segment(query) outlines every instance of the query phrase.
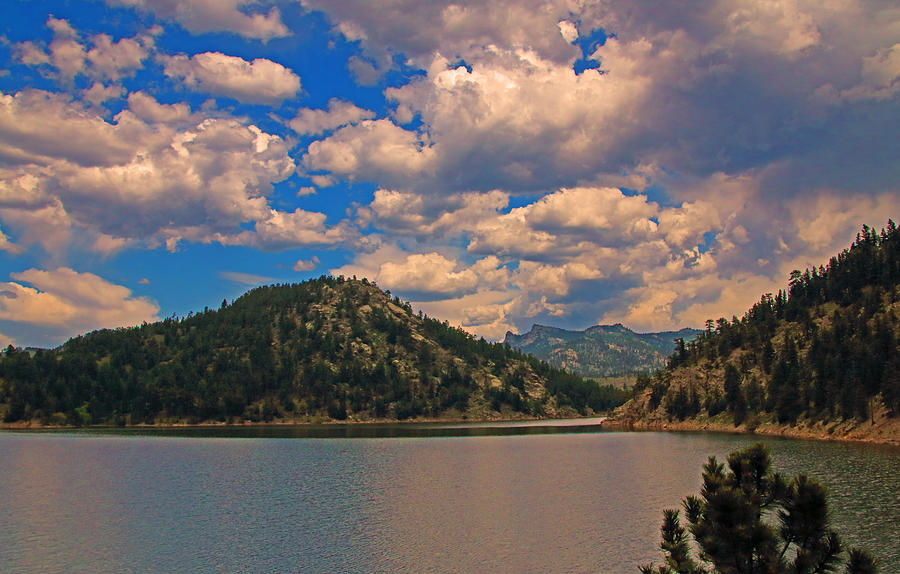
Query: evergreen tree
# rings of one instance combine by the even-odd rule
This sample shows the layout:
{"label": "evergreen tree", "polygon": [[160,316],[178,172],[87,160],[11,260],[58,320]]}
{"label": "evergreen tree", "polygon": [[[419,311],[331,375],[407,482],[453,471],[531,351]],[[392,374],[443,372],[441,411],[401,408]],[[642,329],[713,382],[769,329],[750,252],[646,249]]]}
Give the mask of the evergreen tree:
{"label": "evergreen tree", "polygon": [[[704,467],[701,496],[689,496],[682,503],[689,526],[687,532],[681,524],[678,510],[664,510],[660,549],[665,553],[665,565],[647,565],[639,567],[642,574],[808,574],[834,572],[840,563],[843,550],[839,535],[829,527],[826,490],[813,479],[801,474],[788,483],[778,474],[771,473],[771,461],[767,450],[761,443],[728,455],[728,470],[712,456]],[[874,560],[864,551],[851,548],[845,574],[868,574],[876,572]],[[696,558],[692,555],[688,531],[699,551]],[[767,517],[778,518],[777,528]]]}

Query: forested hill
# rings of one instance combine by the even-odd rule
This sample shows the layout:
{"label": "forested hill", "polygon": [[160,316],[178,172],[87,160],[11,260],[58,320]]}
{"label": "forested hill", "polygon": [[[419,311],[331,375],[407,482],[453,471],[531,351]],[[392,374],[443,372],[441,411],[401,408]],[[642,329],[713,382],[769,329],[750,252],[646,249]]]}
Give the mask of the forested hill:
{"label": "forested hill", "polygon": [[689,419],[702,420],[726,420],[752,428],[760,423],[834,428],[839,421],[879,422],[896,427],[900,406],[900,234],[892,219],[880,233],[864,225],[854,244],[821,267],[792,272],[787,290],[763,296],[743,317],[707,322],[707,330],[689,343],[679,344],[666,370],[639,382],[636,397],[620,409],[617,416],[625,421],[658,422]]}
{"label": "forested hill", "polygon": [[644,372],[649,373],[665,366],[667,357],[673,352],[676,337],[686,341],[697,335],[699,331],[687,328],[677,331],[654,333],[637,333],[620,324],[610,325],[597,325],[584,330],[569,330],[535,324],[528,333],[518,335],[508,332],[504,342],[553,365],[587,377],[606,377]]}
{"label": "forested hill", "polygon": [[410,306],[365,280],[324,277],[305,283],[257,288],[221,308],[132,328],[98,331],[72,339],[58,349],[33,354],[8,348],[0,362],[0,416],[5,422],[28,421],[50,424],[121,424],[220,421],[407,419],[413,417],[452,417],[487,418],[573,415],[608,409],[625,401],[620,391],[581,379],[500,344],[485,342],[435,319],[413,313]]}

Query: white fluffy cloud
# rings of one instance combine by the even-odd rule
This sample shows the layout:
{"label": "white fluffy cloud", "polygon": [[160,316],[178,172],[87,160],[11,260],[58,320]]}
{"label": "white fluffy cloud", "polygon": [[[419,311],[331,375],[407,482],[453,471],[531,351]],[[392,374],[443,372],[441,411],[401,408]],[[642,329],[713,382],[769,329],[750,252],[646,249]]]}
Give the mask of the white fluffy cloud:
{"label": "white fluffy cloud", "polygon": [[0,158],[11,164],[44,163],[56,159],[64,159],[75,164],[87,166],[108,165],[129,161],[138,150],[136,142],[148,139],[151,130],[142,123],[129,121],[129,116],[123,116],[119,122],[112,124],[64,95],[35,90],[25,90],[14,94],[0,94]]}
{"label": "white fluffy cloud", "polygon": [[233,98],[241,101],[253,103],[276,104],[295,96],[301,87],[300,78],[292,71],[279,63],[263,58],[258,58],[251,61],[217,52],[204,52],[189,57],[185,55],[169,56],[162,57],[165,74],[173,78],[181,79],[188,88],[194,91]]}
{"label": "white fluffy cloud", "polygon": [[[305,159],[310,169],[318,169],[389,184],[435,189],[517,189],[534,190],[616,169],[625,161],[622,146],[638,132],[644,118],[639,113],[651,86],[649,71],[635,69],[635,59],[653,48],[647,43],[624,45],[612,40],[605,47],[604,61],[613,71],[606,75],[590,69],[579,75],[570,67],[539,58],[534,52],[489,50],[470,68],[452,65],[451,61],[439,55],[429,63],[427,75],[398,88],[387,89],[386,96],[397,104],[397,118],[403,122],[417,114],[428,128],[419,133],[403,129],[387,120],[377,120],[342,129],[329,137],[311,144]],[[399,161],[378,161],[389,144]],[[654,68],[663,69],[675,63],[663,53]]]}
{"label": "white fluffy cloud", "polygon": [[333,274],[354,275],[367,277],[379,283],[381,287],[419,293],[431,298],[442,298],[493,289],[506,289],[510,274],[509,270],[503,266],[501,260],[494,256],[485,257],[468,264],[439,252],[409,253],[391,246],[384,246],[370,253],[359,255],[354,263],[332,270]]}
{"label": "white fluffy cloud", "polygon": [[0,321],[40,326],[49,341],[62,342],[59,340],[90,330],[135,325],[145,321],[158,320],[159,305],[147,298],[134,296],[128,288],[114,284],[92,273],[81,273],[69,268],[62,267],[50,271],[33,269],[11,274],[12,281],[0,283]]}
{"label": "white fluffy cloud", "polygon": [[105,85],[101,82],[94,82],[91,87],[81,92],[81,98],[92,105],[96,106],[108,101],[120,98],[123,94],[124,90],[121,86],[115,85]]}
{"label": "white fluffy cloud", "polygon": [[153,44],[152,36],[147,35],[137,38],[125,38],[115,41],[107,34],[99,34],[92,37],[93,47],[87,52],[86,57],[92,67],[99,75],[113,80],[117,80],[124,76],[132,73],[143,66],[143,60],[147,58],[149,49]]}
{"label": "white fluffy cloud", "polygon": [[[114,251],[136,242],[147,245],[164,244],[174,250],[181,240],[249,245],[273,249],[312,244],[331,245],[354,237],[346,224],[329,227],[324,214],[302,210],[280,211],[270,207],[267,196],[273,184],[293,174],[294,164],[284,140],[234,118],[192,113],[186,104],[162,104],[144,92],[133,92],[128,98],[128,107],[114,117],[112,122],[63,96],[35,90],[0,96],[0,155],[17,167],[0,171],[0,218],[18,232],[20,243],[38,243],[51,250],[67,245],[73,228],[90,237],[89,247],[102,252]],[[255,231],[241,230],[242,223],[255,222]]]}
{"label": "white fluffy cloud", "polygon": [[[484,336],[501,337],[507,328],[524,329],[535,321],[584,327],[597,322],[622,322],[643,331],[702,325],[705,319],[742,313],[764,292],[783,288],[790,269],[821,263],[851,240],[862,221],[882,226],[884,214],[900,210],[900,194],[890,191],[874,198],[864,195],[846,197],[828,192],[789,201],[775,221],[757,196],[759,180],[713,175],[678,191],[691,200],[675,206],[661,206],[640,193],[625,193],[616,188],[588,187],[562,189],[510,210],[506,194],[466,194],[438,197],[391,190],[377,190],[371,203],[358,211],[362,223],[384,233],[382,247],[333,272],[376,278],[381,286],[408,295],[428,312],[438,313]],[[471,262],[434,250],[440,238],[462,238]],[[720,195],[717,204],[700,198]],[[780,229],[779,236],[769,237],[774,226]],[[491,302],[478,298],[489,293]]]}
{"label": "white fluffy cloud", "polygon": [[[897,11],[884,3],[829,2],[724,0],[693,7],[691,11],[649,0],[635,0],[625,5],[601,0],[586,2],[555,1],[394,3],[377,8],[355,0],[331,2],[305,1],[305,5],[326,12],[343,36],[361,43],[378,66],[385,61],[379,54],[401,53],[426,71],[426,76],[385,92],[398,106],[395,116],[402,123],[418,115],[432,153],[430,179],[423,181],[423,173],[394,165],[390,174],[361,169],[356,178],[369,177],[381,185],[422,190],[502,189],[531,191],[576,185],[582,181],[632,172],[643,164],[656,164],[681,173],[703,176],[719,171],[734,175],[795,156],[804,160],[782,176],[777,194],[801,194],[823,186],[809,179],[896,180],[900,168],[883,161],[865,169],[852,169],[880,151],[878,140],[842,135],[884,130],[896,115],[887,101],[895,97]],[[599,28],[615,35],[590,54],[582,54],[584,36]],[[876,99],[878,107],[850,115],[836,103]],[[593,56],[601,68],[576,74],[572,65],[581,56]],[[364,141],[366,133],[342,133],[341,150],[351,150],[350,135]]]}
{"label": "white fluffy cloud", "polygon": [[157,28],[132,37],[115,40],[107,34],[96,34],[86,39],[64,19],[58,19],[50,16],[47,21],[47,25],[53,32],[54,37],[48,46],[29,41],[14,46],[17,57],[23,64],[31,66],[48,66],[55,69],[54,76],[70,84],[77,75],[85,75],[102,80],[117,81],[143,67],[144,60],[148,58],[155,42],[154,35],[161,31]]}
{"label": "white fluffy cloud", "polygon": [[257,221],[255,234],[250,236],[250,243],[267,249],[277,249],[307,245],[330,245],[349,240],[353,234],[345,224],[330,227],[326,226],[326,216],[322,213],[305,211],[299,208],[291,212],[283,212],[275,210],[270,210],[268,216]]}
{"label": "white fluffy cloud", "polygon": [[509,199],[508,194],[496,190],[486,193],[477,193],[473,192],[448,195],[423,195],[406,191],[377,189],[371,202],[366,206],[360,207],[357,212],[358,222],[363,226],[374,224],[378,229],[396,234],[402,234],[423,239],[438,236],[452,236],[475,229],[486,220],[493,220],[503,208],[507,206]]}
{"label": "white fluffy cloud", "polygon": [[155,98],[144,92],[140,91],[130,93],[127,100],[129,110],[141,119],[149,123],[170,124],[175,124],[188,121],[192,118],[190,107],[186,103],[166,104],[159,103]]}
{"label": "white fluffy cloud", "polygon": [[350,40],[362,40],[369,56],[378,64],[383,64],[394,53],[400,53],[421,63],[439,51],[452,58],[466,58],[490,45],[509,47],[529,47],[556,61],[565,61],[573,57],[577,51],[560,33],[558,22],[570,16],[579,3],[567,1],[521,0],[514,2],[494,2],[486,0],[443,2],[419,2],[415,0],[402,0],[389,3],[373,3],[362,0],[301,0],[304,6],[326,12],[332,17],[336,29]]}
{"label": "white fluffy cloud", "polygon": [[[367,276],[395,291],[412,295],[438,315],[492,337],[545,320],[581,327],[596,321],[622,321],[640,329],[697,325],[707,318],[741,312],[765,290],[781,287],[789,269],[822,262],[851,239],[862,222],[877,225],[900,208],[900,166],[889,152],[898,146],[899,11],[889,3],[721,0],[685,7],[654,0],[554,0],[390,2],[302,0],[305,9],[323,11],[334,30],[360,49],[347,60],[359,83],[386,82],[385,101],[358,108],[345,92],[322,108],[296,107],[302,84],[295,72],[269,59],[248,60],[215,52],[176,56],[160,54],[155,29],[128,37],[84,34],[60,18],[47,19],[53,38],[12,45],[14,57],[85,101],[36,89],[0,95],[0,250],[17,251],[36,243],[57,254],[82,247],[106,254],[129,247],[198,241],[272,249],[312,246],[349,248],[350,263],[333,272]],[[225,31],[264,41],[288,33],[277,9],[268,1],[106,0],[109,4],[134,7],[197,32]],[[200,110],[182,102],[156,101],[153,85],[127,94],[132,75],[146,63],[194,91],[284,108],[259,123],[229,115],[208,102]],[[326,214],[300,208],[271,186],[295,174],[295,161],[304,180],[295,183],[305,207],[352,189],[346,219],[334,223]],[[271,119],[295,132],[283,137],[263,128]],[[294,265],[299,272],[317,266],[308,256]],[[265,50],[277,54],[280,41]]]}
{"label": "white fluffy cloud", "polygon": [[[389,261],[384,278],[395,291],[410,283],[439,300],[429,303],[470,326],[496,332],[498,326],[547,316],[566,321],[622,320],[641,328],[676,327],[742,311],[765,290],[782,287],[787,266],[819,263],[846,244],[864,221],[874,225],[900,208],[900,165],[884,152],[897,146],[898,11],[888,3],[722,0],[691,8],[649,0],[572,2],[556,1],[394,3],[376,8],[354,0],[303,3],[328,14],[336,30],[364,48],[359,60],[373,72],[384,71],[400,60],[425,72],[384,93],[396,107],[391,117],[343,128],[311,144],[302,161],[310,171],[377,184],[372,202],[357,209],[358,222],[381,233],[383,255],[377,264],[361,253],[354,264],[377,273]],[[505,284],[474,286],[470,296],[444,290],[467,267],[448,254],[445,241],[466,249],[469,262],[494,255],[504,260]],[[379,161],[383,142],[394,142],[403,161]],[[412,270],[412,261],[438,278],[424,283]],[[610,37],[600,45],[587,37],[601,27]],[[593,59],[598,69],[580,71],[583,57]],[[475,303],[472,298],[489,292],[503,295]]]}
{"label": "white fluffy cloud", "polygon": [[627,195],[617,188],[580,187],[560,190],[544,196],[532,203],[493,218],[485,218],[474,227],[468,249],[475,253],[503,253],[526,258],[570,257],[578,254],[603,248],[622,248],[647,242],[664,241],[665,248],[678,251],[695,246],[701,242],[704,233],[719,230],[720,224],[718,212],[704,202],[686,203],[678,207],[662,208],[642,195]]}
{"label": "white fluffy cloud", "polygon": [[201,33],[221,31],[228,31],[250,38],[266,40],[287,35],[289,31],[281,20],[280,11],[274,6],[266,12],[251,12],[247,9],[258,3],[253,0],[106,0],[107,4],[114,6],[130,6],[153,13],[159,18],[176,21],[190,31]]}
{"label": "white fluffy cloud", "polygon": [[292,268],[294,271],[299,272],[311,271],[317,268],[320,262],[319,258],[317,256],[313,256],[311,259],[307,260],[302,259],[298,259],[295,263]]}
{"label": "white fluffy cloud", "polygon": [[299,110],[297,116],[289,122],[291,129],[302,135],[316,135],[344,126],[357,123],[363,120],[375,118],[374,112],[360,108],[349,102],[336,99],[330,99],[327,110],[305,108]]}
{"label": "white fluffy cloud", "polygon": [[507,281],[508,273],[506,269],[500,267],[500,260],[494,256],[488,256],[467,267],[461,267],[459,263],[435,252],[409,255],[402,261],[387,261],[381,265],[375,277],[380,282],[391,285],[403,285],[405,290],[445,294],[457,294],[474,291],[479,288],[503,287]]}
{"label": "white fluffy cloud", "polygon": [[323,170],[353,180],[357,179],[383,181],[387,184],[397,181],[406,181],[410,178],[422,177],[430,172],[435,155],[433,149],[421,135],[402,128],[387,119],[366,120],[358,124],[341,128],[328,138],[310,143],[303,160],[307,168],[314,171]]}

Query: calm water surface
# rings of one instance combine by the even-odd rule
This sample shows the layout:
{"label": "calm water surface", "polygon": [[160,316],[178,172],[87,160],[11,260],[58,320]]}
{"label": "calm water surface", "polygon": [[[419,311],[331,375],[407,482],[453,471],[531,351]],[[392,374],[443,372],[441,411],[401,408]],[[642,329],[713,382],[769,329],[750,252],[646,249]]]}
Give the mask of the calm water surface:
{"label": "calm water surface", "polygon": [[[662,511],[699,489],[701,466],[710,454],[721,457],[760,439],[735,435],[601,432],[596,427],[552,425],[387,425],[380,427],[231,428],[104,432],[0,433],[0,572],[14,572],[637,572],[637,564],[659,559],[657,548]],[[849,543],[868,546],[882,562],[882,573],[900,572],[900,448],[806,441],[763,439],[770,447],[778,470],[788,474],[808,472],[830,487],[833,521]]]}

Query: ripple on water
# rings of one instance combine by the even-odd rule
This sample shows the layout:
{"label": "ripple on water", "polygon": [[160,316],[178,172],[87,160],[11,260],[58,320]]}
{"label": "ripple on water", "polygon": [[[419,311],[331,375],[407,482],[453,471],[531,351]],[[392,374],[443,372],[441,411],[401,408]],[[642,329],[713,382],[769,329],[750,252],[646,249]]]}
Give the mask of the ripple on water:
{"label": "ripple on water", "polygon": [[[723,456],[760,439],[736,435],[598,432],[550,434],[333,439],[184,437],[163,433],[126,434],[0,433],[0,532],[0,561],[5,572],[156,572],[160,571],[403,572],[636,572],[636,565],[660,558],[657,550],[662,508],[677,507],[684,496],[699,490],[701,466],[709,455]],[[770,447],[778,470],[786,474],[809,473],[830,489],[833,522],[848,543],[868,547],[882,562],[884,572],[900,572],[900,547],[896,526],[900,521],[900,448],[776,439],[763,439]]]}

